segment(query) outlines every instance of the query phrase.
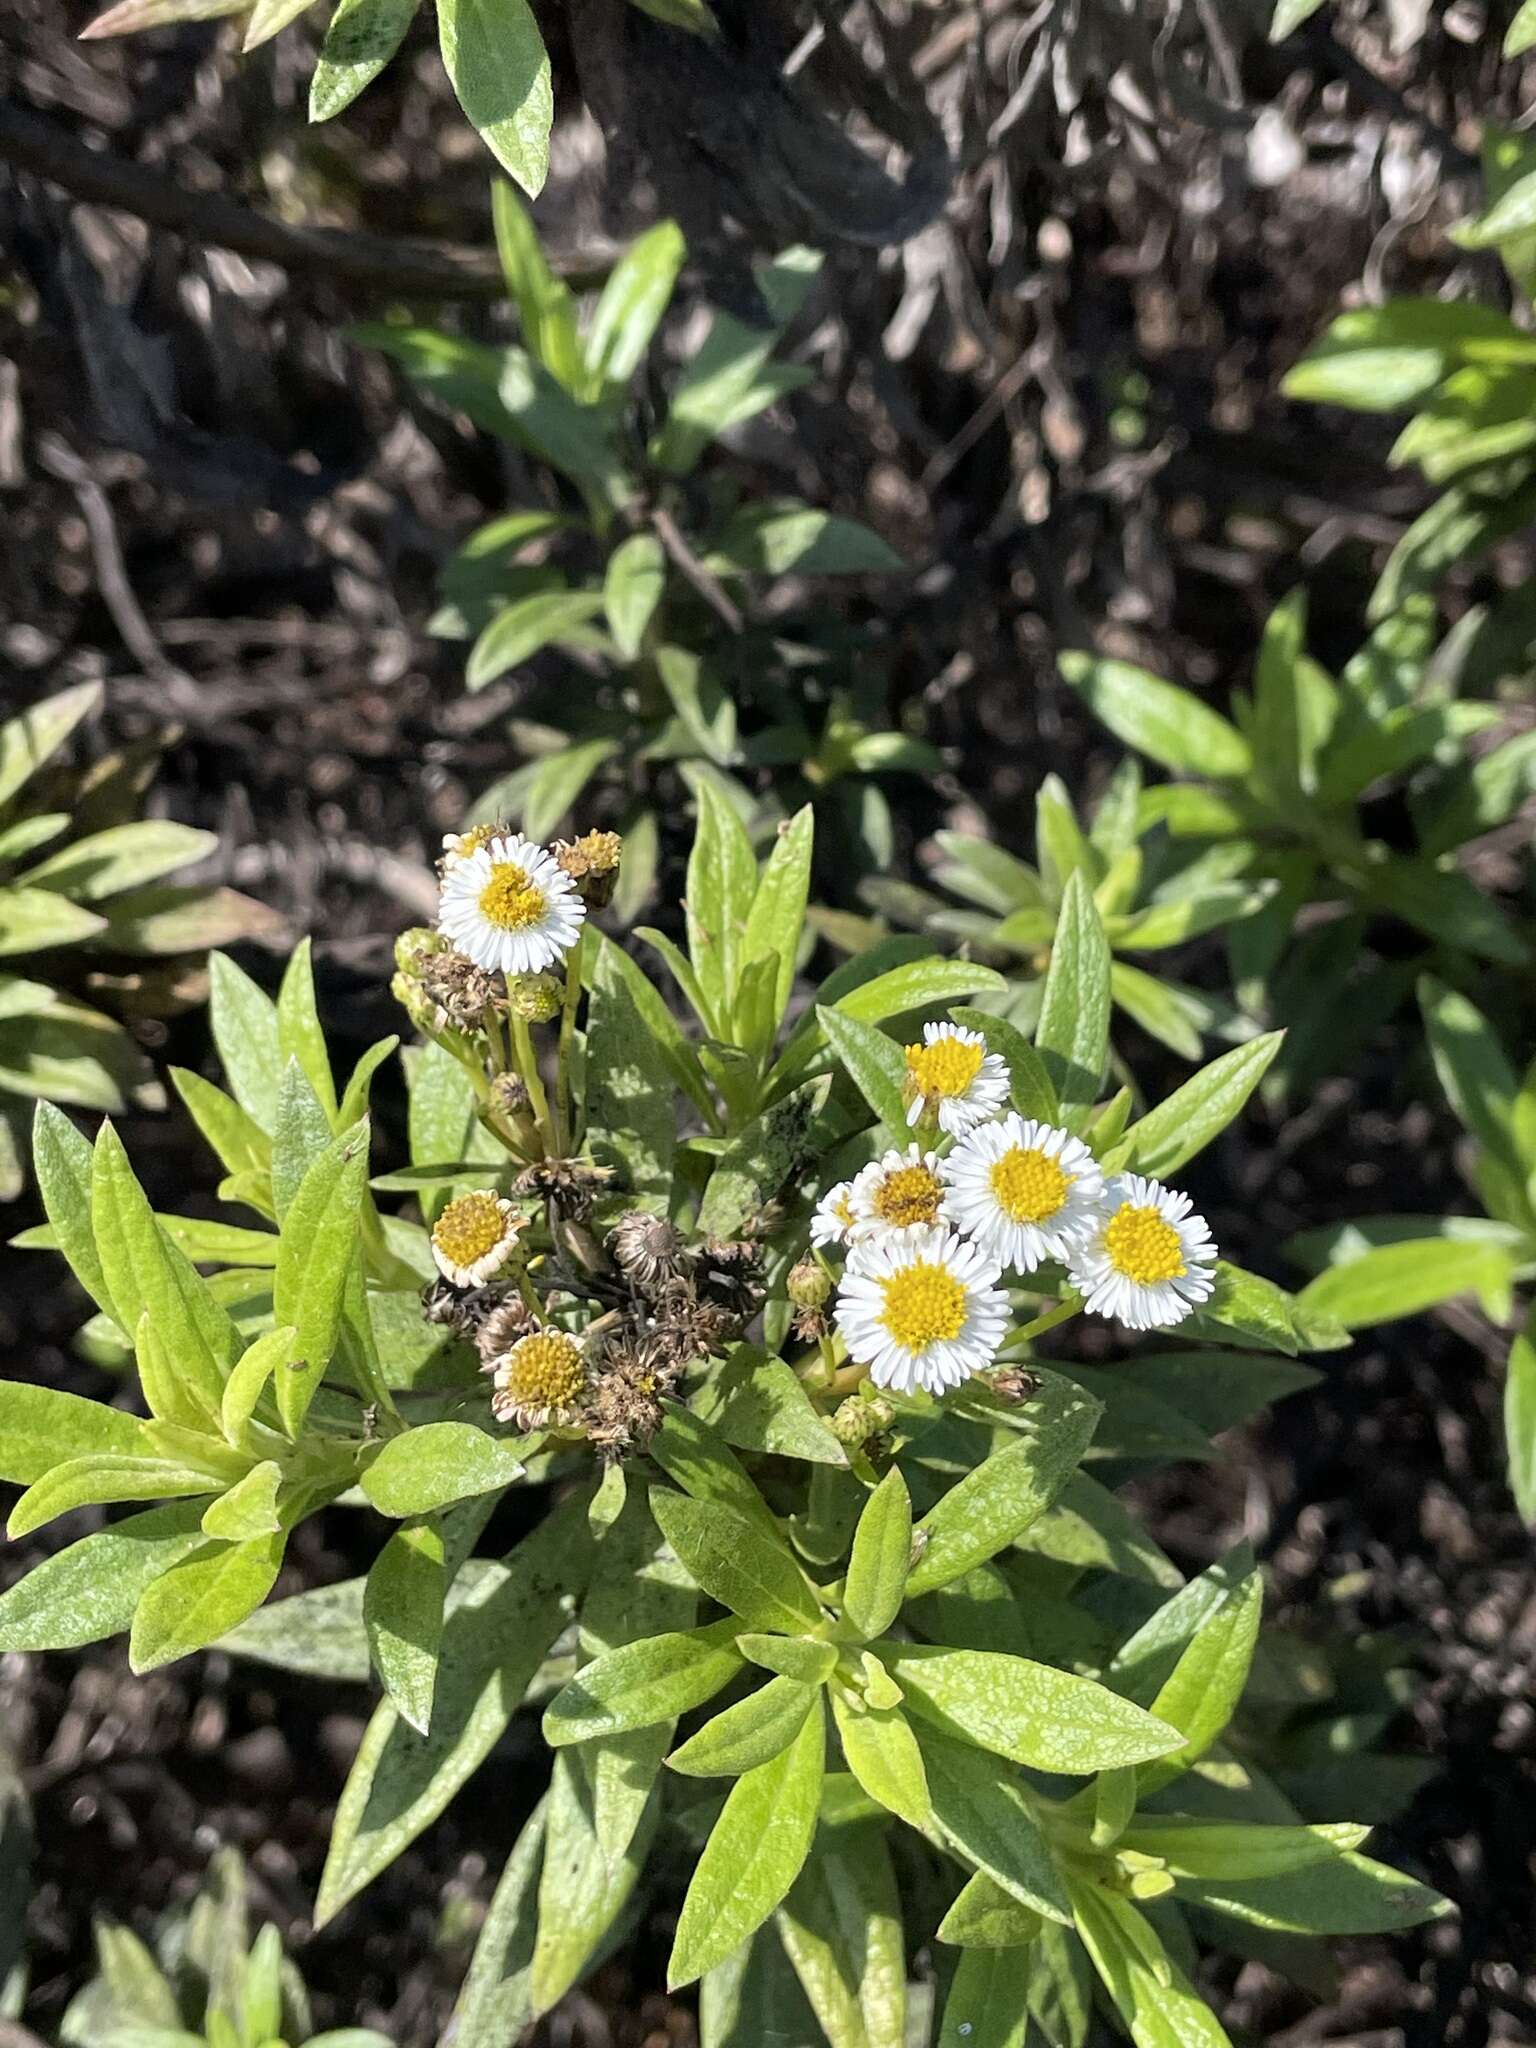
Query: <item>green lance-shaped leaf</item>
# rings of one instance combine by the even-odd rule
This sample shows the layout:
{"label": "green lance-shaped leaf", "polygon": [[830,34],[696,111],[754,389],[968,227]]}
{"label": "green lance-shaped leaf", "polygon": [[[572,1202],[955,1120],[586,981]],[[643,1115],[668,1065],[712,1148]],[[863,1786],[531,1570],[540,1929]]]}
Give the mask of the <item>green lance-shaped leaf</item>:
{"label": "green lance-shaped leaf", "polygon": [[895,1619],[903,1600],[912,1551],[912,1520],[910,1496],[899,1470],[893,1466],[867,1501],[855,1532],[842,1603],[843,1614],[865,1640],[883,1634]]}
{"label": "green lance-shaped leaf", "polygon": [[665,1633],[621,1646],[587,1664],[550,1702],[543,1720],[544,1739],[554,1747],[610,1736],[675,1718],[712,1698],[742,1670],[745,1661],[734,1645],[737,1624],[727,1619],[700,1629]]}
{"label": "green lance-shaped leaf", "polygon": [[1233,2048],[1230,2039],[1207,2004],[1168,1957],[1154,1929],[1130,1901],[1085,1879],[1073,1882],[1072,1893],[1078,1932],[1110,1997],[1139,2048]]}
{"label": "green lance-shaped leaf", "polygon": [[277,1221],[284,1221],[308,1171],[334,1137],[332,1121],[297,1058],[289,1054],[283,1066],[274,1129],[271,1172],[273,1202]]}
{"label": "green lance-shaped leaf", "polygon": [[1231,1919],[1274,1931],[1328,1935],[1390,1932],[1449,1915],[1456,1910],[1449,1900],[1391,1867],[1349,1852],[1294,1872],[1242,1882],[1214,1878],[1180,1882],[1180,1896]]}
{"label": "green lance-shaped leaf", "polygon": [[897,1133],[906,1129],[906,1111],[902,1093],[906,1070],[903,1047],[873,1024],[831,1008],[819,1007],[815,1015],[827,1042],[880,1124]]}
{"label": "green lance-shaped leaf", "polygon": [[318,1010],[313,974],[310,939],[304,938],[296,948],[283,975],[276,1003],[279,1052],[285,1065],[290,1059],[296,1060],[330,1121],[334,1123],[338,1106],[330,1059]]}
{"label": "green lance-shaped leaf", "polygon": [[901,1687],[912,1710],[954,1736],[1040,1770],[1068,1774],[1103,1771],[1164,1756],[1180,1747],[1178,1729],[1091,1680],[1021,1658],[984,1651],[881,1643],[876,1651]]}
{"label": "green lance-shaped leaf", "polygon": [[608,1854],[598,1839],[590,1786],[580,1750],[566,1749],[556,1754],[547,1806],[546,1852],[539,1891],[539,1923],[529,1981],[530,2017],[539,2017],[559,2001],[579,1978],[629,1900],[649,1852],[659,1813],[657,1802],[643,1803],[639,1824],[616,1854]]}
{"label": "green lance-shaped leaf", "polygon": [[221,1400],[220,1423],[225,1440],[233,1446],[245,1445],[250,1426],[268,1381],[288,1368],[297,1357],[297,1334],[291,1326],[281,1325],[259,1336],[244,1352],[231,1371]]}
{"label": "green lance-shaped leaf", "polygon": [[1503,1410],[1510,1483],[1520,1514],[1528,1522],[1536,1521],[1536,1308],[1512,1343],[1507,1366]]}
{"label": "green lance-shaped leaf", "polygon": [[436,1522],[416,1522],[398,1528],[381,1549],[368,1575],[362,1608],[371,1659],[388,1698],[408,1725],[424,1736],[430,1725],[444,1622],[446,1583],[444,1537]]}
{"label": "green lance-shaped leaf", "polygon": [[837,1664],[838,1652],[834,1644],[804,1636],[795,1637],[747,1632],[735,1637],[736,1647],[746,1659],[762,1668],[810,1685],[819,1685],[830,1677]]}
{"label": "green lance-shaped leaf", "polygon": [[847,1453],[811,1400],[804,1385],[786,1361],[752,1345],[736,1346],[722,1366],[718,1364],[692,1398],[692,1408],[730,1443],[740,1448],[825,1465],[847,1466]]}
{"label": "green lance-shaped leaf", "polygon": [[604,573],[603,604],[610,630],[624,660],[633,661],[639,653],[647,629],[665,589],[667,570],[665,552],[653,534],[639,533],[622,542],[609,557]]}
{"label": "green lance-shaped leaf", "polygon": [[1345,1329],[1361,1328],[1415,1314],[1464,1293],[1474,1293],[1499,1305],[1505,1301],[1514,1269],[1514,1255],[1503,1245],[1436,1237],[1380,1245],[1324,1271],[1301,1292],[1298,1307],[1336,1319]]}
{"label": "green lance-shaped leaf", "polygon": [[1045,1923],[1038,1914],[1015,1899],[984,1872],[976,1872],[965,1885],[938,1926],[937,1939],[951,1945],[979,1949],[1003,1949],[1029,1946],[1038,1938]]}
{"label": "green lance-shaped leaf", "polygon": [[767,1535],[759,1525],[731,1508],[657,1488],[650,1495],[652,1511],[661,1531],[701,1590],[730,1609],[755,1629],[796,1635],[821,1619],[820,1605],[788,1548]]}
{"label": "green lance-shaped leaf", "polygon": [[753,1480],[723,1437],[699,1415],[675,1401],[664,1402],[664,1422],[650,1444],[651,1456],[676,1485],[695,1499],[714,1502],[733,1509],[757,1524],[774,1543],[781,1543],[778,1525]]}
{"label": "green lance-shaped leaf", "polygon": [[834,1720],[847,1764],[865,1794],[920,1832],[929,1832],[934,1824],[925,1768],[916,1737],[900,1706],[875,1709],[835,1685],[830,1692]]}
{"label": "green lance-shaped leaf", "polygon": [[417,9],[418,0],[340,0],[330,19],[310,84],[308,118],[318,124],[344,111],[388,64],[401,45]]}
{"label": "green lance-shaped leaf", "polygon": [[587,1027],[587,1120],[594,1159],[613,1170],[624,1193],[638,1205],[664,1211],[670,1186],[677,1131],[672,1072],[635,1002],[629,978],[619,966],[615,949],[605,944],[593,971]]}
{"label": "green lance-shaped leaf", "polygon": [[773,1102],[732,1138],[717,1159],[700,1206],[698,1224],[702,1232],[728,1238],[756,1214],[790,1181],[800,1176],[818,1152],[816,1129],[830,1091],[830,1078],[823,1075]]}
{"label": "green lance-shaped leaf", "polygon": [[0,805],[6,804],[49,759],[82,721],[94,713],[102,702],[102,686],[98,681],[74,686],[47,698],[0,725]]}
{"label": "green lance-shaped leaf", "polygon": [[500,1441],[475,1424],[446,1421],[423,1424],[389,1440],[361,1476],[362,1491],[381,1513],[400,1518],[430,1513],[454,1502],[504,1488],[524,1475],[517,1443]]}
{"label": "green lance-shaped leaf", "polygon": [[709,1721],[667,1758],[669,1767],[687,1777],[740,1776],[777,1756],[797,1736],[807,1715],[819,1705],[818,1687],[792,1677],[777,1676]]}
{"label": "green lance-shaped leaf", "polygon": [[1283,1032],[1264,1034],[1217,1057],[1127,1131],[1125,1141],[1131,1148],[1128,1161],[1136,1171],[1161,1180],[1177,1170],[1236,1119],[1281,1047]]}
{"label": "green lance-shaped leaf", "polygon": [[0,1381],[0,1479],[26,1487],[66,1461],[89,1455],[105,1454],[131,1458],[149,1455],[140,1419],[95,1401],[51,1388],[10,1380]]}
{"label": "green lance-shaped leaf", "polygon": [[1086,875],[1077,869],[1068,879],[1063,895],[1045,983],[1035,1046],[1058,1095],[1063,1115],[1068,1122],[1096,1100],[1107,1057],[1111,998],[1111,954]]}
{"label": "green lance-shaped leaf", "polygon": [[883,1839],[871,1829],[824,1828],[777,1915],[777,1927],[802,1987],[832,2048],[904,2048],[906,2017],[906,1976],[899,1896],[895,1874]]}
{"label": "green lance-shaped leaf", "polygon": [[204,1503],[201,1499],[179,1502],[132,1515],[46,1558],[0,1596],[0,1650],[70,1649],[102,1640],[127,1630],[140,1596],[151,1582],[207,1543],[200,1526]]}
{"label": "green lance-shaped leaf", "polygon": [[1029,2048],[1029,2043],[1041,2037],[1033,2031],[1027,1996],[1033,1975],[1028,1950],[1005,1946],[971,1946],[963,1954],[949,1986],[937,2048],[972,2048],[972,2044],[985,2042],[988,2048]]}
{"label": "green lance-shaped leaf", "polygon": [[171,1568],[147,1587],[134,1610],[129,1647],[130,1666],[136,1674],[151,1670],[203,1648],[234,1627],[263,1602],[275,1583],[286,1544],[286,1531],[237,1542],[210,1542]]}
{"label": "green lance-shaped leaf", "polygon": [[609,274],[598,299],[585,340],[585,357],[595,395],[610,395],[626,385],[640,365],[669,302],[686,253],[683,237],[675,223],[663,220],[631,243]]}
{"label": "green lance-shaped leaf", "polygon": [[497,1742],[565,1618],[567,1600],[584,1585],[592,1557],[585,1498],[578,1493],[560,1505],[507,1557],[510,1573],[477,1586],[444,1625],[432,1724],[425,1737],[409,1727],[389,1700],[382,1703],[370,1723],[341,1797],[316,1907],[317,1925],[327,1922],[435,1820]]}
{"label": "green lance-shaped leaf", "polygon": [[939,1733],[935,1727],[921,1724],[915,1729],[923,1757],[934,1818],[944,1837],[971,1863],[991,1876],[1006,1892],[1043,1917],[1069,1926],[1072,1909],[1063,1880],[1024,1788],[979,1751]]}
{"label": "green lance-shaped leaf", "polygon": [[110,1453],[96,1453],[72,1458],[52,1467],[20,1496],[10,1512],[6,1532],[13,1541],[80,1507],[130,1501],[164,1500],[215,1492],[223,1481],[178,1460],[141,1454],[126,1457]]}
{"label": "green lance-shaped leaf", "polygon": [[1099,720],[1127,745],[1169,769],[1238,782],[1248,774],[1253,759],[1247,741],[1226,719],[1188,692],[1131,665],[1113,660],[1098,660],[1077,651],[1061,655],[1059,665],[1064,679],[1078,690]]}
{"label": "green lance-shaped leaf", "polygon": [[776,964],[773,1001],[771,1007],[773,1028],[760,1045],[748,1049],[766,1052],[788,1005],[804,926],[809,892],[815,816],[807,804],[781,828],[758,882],[746,920],[741,955],[746,966],[771,957]]}
{"label": "green lance-shaped leaf", "polygon": [[1255,1569],[1227,1593],[1203,1621],[1151,1702],[1150,1713],[1178,1730],[1186,1738],[1182,1748],[1150,1767],[1141,1779],[1144,1794],[1177,1777],[1210,1748],[1228,1724],[1242,1694],[1253,1659],[1263,1601],[1263,1581]]}
{"label": "green lance-shaped leaf", "polygon": [[717,1037],[725,1037],[723,1026],[739,969],[741,939],[758,883],[757,863],[741,820],[707,780],[696,781],[697,825],[687,871],[685,904],[690,963],[709,1013],[702,1020]]}
{"label": "green lance-shaped leaf", "polygon": [[46,1101],[39,1101],[33,1119],[33,1160],[43,1204],[59,1248],[82,1287],[105,1315],[118,1322],[125,1339],[131,1338],[132,1330],[123,1325],[111,1295],[97,1248],[91,1222],[92,1147],[59,1108]]}
{"label": "green lance-shaped leaf", "polygon": [[989,1051],[1002,1057],[1009,1071],[1012,1106],[1024,1116],[1055,1125],[1060,1119],[1060,1104],[1050,1074],[1035,1047],[1012,1024],[985,1011],[962,1005],[951,1009],[952,1020],[965,1028],[981,1033]]}
{"label": "green lance-shaped leaf", "polygon": [[1039,1394],[1012,1412],[1019,1439],[993,1454],[950,1489],[919,1523],[915,1534],[922,1548],[905,1587],[908,1600],[936,1590],[1011,1545],[1051,1506],[1075,1471],[1091,1439],[1102,1410],[1099,1403],[1066,1381],[1051,1379]]}
{"label": "green lance-shaped leaf", "polygon": [[775,1928],[767,1926],[703,1976],[699,1996],[700,2048],[774,2048],[779,2044],[815,2041],[818,2025]]}
{"label": "green lance-shaped leaf", "polygon": [[1273,1876],[1306,1869],[1357,1849],[1371,1830],[1357,1823],[1316,1824],[1308,1826],[1217,1824],[1176,1816],[1157,1818],[1149,1815],[1124,1832],[1121,1847],[1162,1861],[1175,1877],[1237,1882]]}
{"label": "green lance-shaped leaf", "polygon": [[284,1061],[280,1050],[276,1006],[246,973],[222,953],[210,955],[210,1023],[224,1073],[236,1101],[261,1128],[270,1134],[274,1127]]}
{"label": "green lance-shaped leaf", "polygon": [[283,1479],[282,1469],[274,1460],[264,1460],[256,1465],[208,1506],[202,1519],[205,1535],[218,1540],[239,1543],[277,1534],[279,1530],[278,1495]]}
{"label": "green lance-shaped leaf", "polygon": [[537,1925],[537,1884],[544,1843],[547,1798],[535,1807],[504,1866],[486,1913],[450,2026],[456,2048],[501,2048],[521,2036],[532,2019],[531,1968]]}
{"label": "green lance-shaped leaf", "polygon": [[338,1344],[348,1279],[357,1242],[360,1207],[367,1178],[369,1125],[366,1119],[334,1137],[305,1174],[285,1218],[273,1286],[274,1311],[278,1321],[295,1329],[301,1365],[287,1372],[277,1384],[278,1406],[285,1428],[296,1434]]}
{"label": "green lance-shaped leaf", "polygon": [[538,196],[547,175],[553,100],[549,58],[527,0],[448,0],[438,8],[439,35],[444,64],[464,113],[501,164],[531,198]]}
{"label": "green lance-shaped leaf", "polygon": [[815,1830],[824,1770],[824,1717],[819,1707],[806,1718],[797,1737],[781,1754],[738,1779],[702,1852],[684,1900],[668,1970],[669,1986],[685,1985],[724,1960],[747,1939],[783,1899],[804,1865]]}
{"label": "green lance-shaped leaf", "polygon": [[165,1237],[133,1172],[119,1137],[110,1123],[104,1123],[96,1140],[92,1171],[92,1224],[105,1282],[130,1339],[147,1313],[188,1392],[211,1418],[217,1414],[225,1376],[240,1348],[239,1332],[190,1263]]}

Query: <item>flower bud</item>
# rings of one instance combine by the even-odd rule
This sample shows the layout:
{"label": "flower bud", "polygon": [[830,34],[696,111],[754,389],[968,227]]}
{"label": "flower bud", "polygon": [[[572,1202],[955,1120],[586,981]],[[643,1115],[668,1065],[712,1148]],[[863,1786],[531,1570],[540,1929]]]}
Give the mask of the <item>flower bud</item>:
{"label": "flower bud", "polygon": [[437,1029],[439,1022],[438,1007],[419,982],[402,971],[392,977],[391,994],[405,1011],[413,1027],[420,1032],[430,1034]]}
{"label": "flower bud", "polygon": [[424,961],[429,957],[445,950],[447,942],[437,931],[427,927],[413,927],[404,931],[397,937],[394,953],[396,967],[405,975],[419,976]]}
{"label": "flower bud", "polygon": [[825,1304],[832,1290],[832,1280],[823,1267],[815,1260],[807,1259],[797,1263],[788,1274],[786,1284],[788,1298],[797,1308],[818,1309]]}
{"label": "flower bud", "polygon": [[563,1006],[564,993],[562,983],[554,974],[542,972],[508,977],[507,987],[510,1012],[514,1016],[530,1023],[546,1023],[559,1015]]}
{"label": "flower bud", "polygon": [[861,1394],[844,1400],[830,1418],[831,1428],[840,1441],[849,1448],[860,1448],[887,1430],[896,1419],[893,1404],[881,1397],[868,1398]]}

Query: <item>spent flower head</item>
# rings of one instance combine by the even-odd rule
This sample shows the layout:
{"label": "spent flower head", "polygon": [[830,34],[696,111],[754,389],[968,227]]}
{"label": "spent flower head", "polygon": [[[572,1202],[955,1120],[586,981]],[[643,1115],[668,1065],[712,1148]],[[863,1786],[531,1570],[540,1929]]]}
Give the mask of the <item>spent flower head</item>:
{"label": "spent flower head", "polygon": [[482,1287],[511,1257],[526,1221],[507,1198],[486,1189],[461,1195],[446,1205],[431,1232],[432,1255],[443,1276],[458,1287]]}
{"label": "spent flower head", "polygon": [[611,900],[617,886],[622,853],[622,840],[619,834],[609,831],[591,831],[573,840],[555,842],[551,849],[554,858],[575,887],[590,911],[604,909]]}

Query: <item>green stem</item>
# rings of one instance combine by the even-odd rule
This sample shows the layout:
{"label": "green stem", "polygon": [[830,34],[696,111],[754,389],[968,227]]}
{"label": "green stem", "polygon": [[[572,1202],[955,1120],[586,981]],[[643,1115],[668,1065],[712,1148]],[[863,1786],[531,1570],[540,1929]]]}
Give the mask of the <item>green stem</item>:
{"label": "green stem", "polygon": [[513,1015],[510,1020],[515,1061],[528,1092],[529,1098],[543,1141],[546,1156],[557,1157],[559,1152],[549,1104],[540,1074],[528,1024],[524,1018]]}
{"label": "green stem", "polygon": [[1027,1344],[1040,1335],[1063,1324],[1082,1309],[1082,1298],[1074,1292],[1054,1307],[1015,1331],[1001,1348],[999,1356],[1014,1351],[1016,1347]]}
{"label": "green stem", "polygon": [[582,985],[582,976],[587,930],[584,923],[567,957],[565,991],[559,1031],[557,1061],[556,1128],[562,1156],[570,1156],[576,1151],[576,1135],[572,1109],[572,1045]]}

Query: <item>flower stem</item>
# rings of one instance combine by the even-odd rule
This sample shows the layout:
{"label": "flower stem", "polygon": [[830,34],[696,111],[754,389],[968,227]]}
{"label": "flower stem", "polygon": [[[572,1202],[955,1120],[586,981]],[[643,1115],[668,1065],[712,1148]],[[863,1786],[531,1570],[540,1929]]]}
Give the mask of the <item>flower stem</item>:
{"label": "flower stem", "polygon": [[582,973],[587,931],[584,923],[567,957],[564,1001],[559,1028],[556,1087],[556,1132],[561,1156],[571,1156],[576,1150],[572,1105],[571,1055],[576,1018],[582,987]]}
{"label": "flower stem", "polygon": [[539,1071],[527,1021],[514,1014],[510,1020],[513,1049],[518,1070],[528,1091],[529,1099],[542,1137],[546,1156],[558,1156],[558,1147],[549,1104]]}
{"label": "flower stem", "polygon": [[1080,1312],[1083,1304],[1081,1296],[1072,1293],[1050,1310],[1015,1331],[1001,1348],[1000,1353],[1008,1352],[1061,1325]]}

